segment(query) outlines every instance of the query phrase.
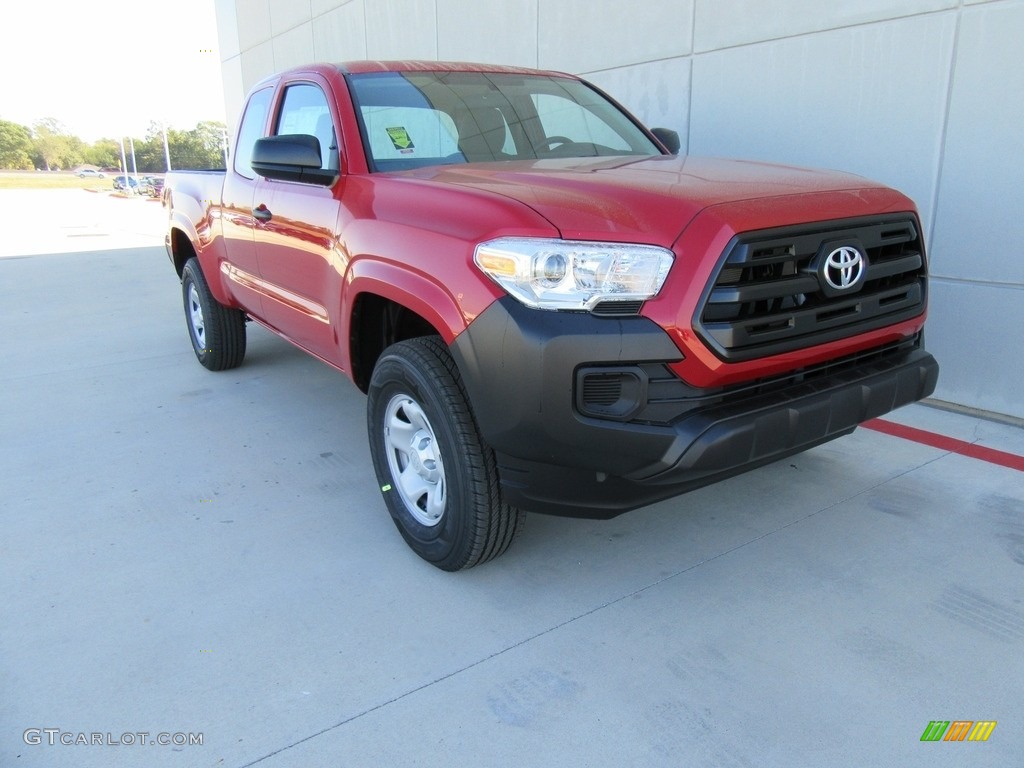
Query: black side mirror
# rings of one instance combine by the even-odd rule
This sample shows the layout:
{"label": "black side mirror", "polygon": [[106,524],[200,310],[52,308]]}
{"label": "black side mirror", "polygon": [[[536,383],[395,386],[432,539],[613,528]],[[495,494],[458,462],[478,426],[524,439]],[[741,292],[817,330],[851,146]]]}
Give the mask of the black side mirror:
{"label": "black side mirror", "polygon": [[323,169],[320,142],[315,136],[303,134],[263,137],[255,142],[250,165],[256,173],[268,179],[301,182],[330,187],[338,177],[338,171]]}
{"label": "black side mirror", "polygon": [[681,146],[678,132],[665,128],[654,128],[651,132],[672,155],[678,155]]}

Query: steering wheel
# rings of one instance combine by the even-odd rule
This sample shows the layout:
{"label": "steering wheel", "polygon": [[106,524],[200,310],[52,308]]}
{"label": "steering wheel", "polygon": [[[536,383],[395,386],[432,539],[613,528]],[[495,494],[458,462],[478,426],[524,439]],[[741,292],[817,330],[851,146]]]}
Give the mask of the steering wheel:
{"label": "steering wheel", "polygon": [[547,150],[554,149],[554,145],[573,144],[573,140],[563,136],[557,135],[547,137],[541,141],[537,147],[537,150]]}

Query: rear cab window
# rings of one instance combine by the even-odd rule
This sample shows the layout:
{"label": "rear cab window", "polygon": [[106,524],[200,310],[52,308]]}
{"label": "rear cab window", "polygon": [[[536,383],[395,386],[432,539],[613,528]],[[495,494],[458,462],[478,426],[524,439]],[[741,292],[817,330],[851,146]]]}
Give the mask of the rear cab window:
{"label": "rear cab window", "polygon": [[247,106],[240,126],[234,154],[233,167],[236,173],[253,180],[257,175],[251,166],[251,161],[254,144],[258,139],[262,138],[267,119],[274,87],[268,87],[252,93]]}

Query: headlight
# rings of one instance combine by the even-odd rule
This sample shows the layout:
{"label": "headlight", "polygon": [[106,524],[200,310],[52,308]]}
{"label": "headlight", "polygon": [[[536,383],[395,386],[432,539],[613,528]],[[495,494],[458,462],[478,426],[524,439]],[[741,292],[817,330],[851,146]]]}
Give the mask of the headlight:
{"label": "headlight", "polygon": [[500,238],[477,245],[474,260],[479,268],[512,296],[529,307],[556,310],[589,310],[602,301],[630,301],[645,300],[656,295],[663,285],[673,261],[673,252],[656,246],[532,238]]}

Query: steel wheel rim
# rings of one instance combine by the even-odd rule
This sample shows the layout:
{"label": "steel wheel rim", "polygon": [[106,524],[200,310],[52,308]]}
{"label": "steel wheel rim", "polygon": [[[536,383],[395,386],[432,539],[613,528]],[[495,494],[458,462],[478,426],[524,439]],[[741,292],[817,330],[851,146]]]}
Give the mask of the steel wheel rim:
{"label": "steel wheel rim", "polygon": [[205,325],[202,307],[197,289],[194,283],[190,283],[189,288],[189,316],[193,335],[199,348],[203,350],[206,350],[205,333]]}
{"label": "steel wheel rim", "polygon": [[407,394],[397,394],[392,397],[384,411],[384,444],[394,488],[412,517],[423,526],[432,527],[440,524],[446,506],[447,486],[443,462],[435,432],[421,406]]}

